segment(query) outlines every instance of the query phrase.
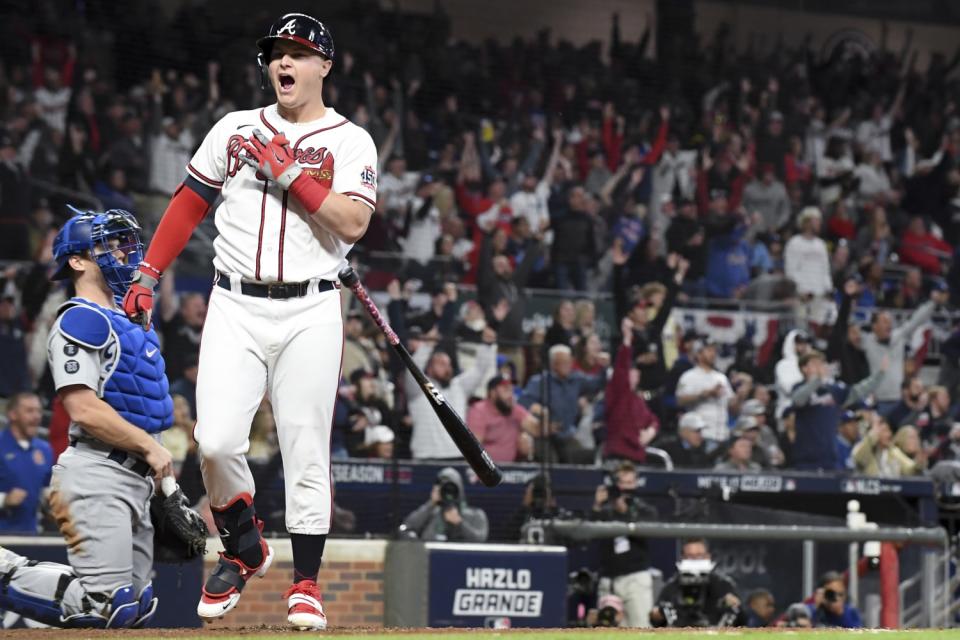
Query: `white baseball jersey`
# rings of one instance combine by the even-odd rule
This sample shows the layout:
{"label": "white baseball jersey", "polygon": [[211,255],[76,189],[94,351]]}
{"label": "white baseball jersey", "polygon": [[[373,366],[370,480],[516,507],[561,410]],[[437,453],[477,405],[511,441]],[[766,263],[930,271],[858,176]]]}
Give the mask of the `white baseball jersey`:
{"label": "white baseball jersey", "polygon": [[297,282],[317,278],[336,281],[337,274],[346,264],[345,257],[352,245],[343,242],[311,219],[296,199],[276,185],[258,178],[255,170],[239,159],[244,142],[257,127],[269,138],[282,132],[287,138],[299,164],[315,179],[332,164],[333,176],[332,190],[373,207],[376,203],[377,157],[375,145],[368,133],[329,107],[322,118],[308,123],[291,123],[280,117],[275,104],[266,108],[228,113],[212,128],[187,167],[188,174],[207,185],[221,190],[223,200],[216,210],[215,219],[218,235],[214,242],[216,268],[225,273],[236,274],[247,280]]}

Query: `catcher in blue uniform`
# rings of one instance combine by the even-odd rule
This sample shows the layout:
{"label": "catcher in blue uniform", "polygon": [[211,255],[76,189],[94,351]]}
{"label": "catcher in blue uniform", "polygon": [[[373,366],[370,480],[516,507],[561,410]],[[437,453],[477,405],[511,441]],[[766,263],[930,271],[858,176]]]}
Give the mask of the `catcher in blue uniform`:
{"label": "catcher in blue uniform", "polygon": [[127,211],[77,212],[63,226],[53,244],[58,268],[53,279],[71,279],[77,294],[60,307],[48,341],[48,358],[55,386],[71,419],[69,430],[70,444],[54,466],[50,499],[51,510],[65,539],[69,565],[34,561],[0,547],[0,607],[45,624],[63,627],[123,628],[143,626],[158,607],[150,579],[154,552],[154,525],[151,519],[151,500],[164,530],[182,541],[184,558],[202,553],[206,530],[199,515],[189,509],[173,478],[171,454],[159,443],[159,433],[172,425],[173,411],[157,334],[130,322],[118,306],[143,253],[137,220]]}

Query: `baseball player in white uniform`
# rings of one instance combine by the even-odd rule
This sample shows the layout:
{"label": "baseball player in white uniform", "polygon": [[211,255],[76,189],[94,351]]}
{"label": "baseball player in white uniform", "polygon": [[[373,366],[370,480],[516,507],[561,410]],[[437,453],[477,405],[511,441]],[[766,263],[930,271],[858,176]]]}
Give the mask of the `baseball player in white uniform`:
{"label": "baseball player in white uniform", "polygon": [[369,134],[323,103],[322,87],[335,59],[333,40],[325,25],[308,15],[293,13],[282,16],[257,43],[264,80],[273,87],[278,102],[266,108],[228,113],[211,130],[188,165],[186,179],[174,195],[124,300],[124,311],[148,327],[155,288],[162,273],[183,248],[195,228],[218,196],[223,198],[216,210],[215,277],[200,348],[195,437],[202,457],[202,474],[225,550],[204,586],[197,612],[204,619],[219,618],[236,606],[246,581],[267,572],[273,553],[261,535],[262,524],[253,510],[254,483],[245,458],[252,419],[265,393],[270,394],[285,471],[286,523],[292,542],[295,582],[288,592],[288,622],[299,629],[322,629],[327,625],[316,580],[331,519],[330,432],[341,367],[343,333],[337,276],[351,247],[365,232],[376,201],[376,148]]}

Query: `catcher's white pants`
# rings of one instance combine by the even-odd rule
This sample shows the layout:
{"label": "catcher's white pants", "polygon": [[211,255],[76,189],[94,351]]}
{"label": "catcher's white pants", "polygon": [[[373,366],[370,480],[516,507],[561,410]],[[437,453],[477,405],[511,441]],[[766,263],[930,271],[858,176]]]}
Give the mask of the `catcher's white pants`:
{"label": "catcher's white pants", "polygon": [[286,521],[290,533],[327,534],[331,523],[330,437],[334,406],[339,383],[343,346],[343,330],[339,289],[316,293],[312,283],[311,292],[302,297],[279,300],[252,297],[239,293],[239,279],[233,275],[231,291],[213,286],[201,342],[197,388],[197,423],[195,434],[201,456],[201,470],[212,508],[227,506],[239,493],[254,494],[254,482],[246,461],[252,419],[266,392],[272,405],[284,468]]}

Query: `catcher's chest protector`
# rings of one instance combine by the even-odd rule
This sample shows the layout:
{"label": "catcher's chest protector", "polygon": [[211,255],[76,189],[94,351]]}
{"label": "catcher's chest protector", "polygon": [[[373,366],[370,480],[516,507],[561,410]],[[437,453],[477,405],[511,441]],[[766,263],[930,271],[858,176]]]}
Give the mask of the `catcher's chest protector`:
{"label": "catcher's chest protector", "polygon": [[94,308],[108,319],[116,339],[104,346],[104,362],[113,362],[113,368],[107,370],[102,393],[103,399],[126,420],[150,433],[155,433],[169,428],[173,422],[173,404],[169,392],[169,384],[165,374],[165,364],[161,354],[158,336],[155,330],[144,331],[140,325],[130,322],[121,311],[106,309],[82,299],[72,299],[67,305],[83,305]]}

